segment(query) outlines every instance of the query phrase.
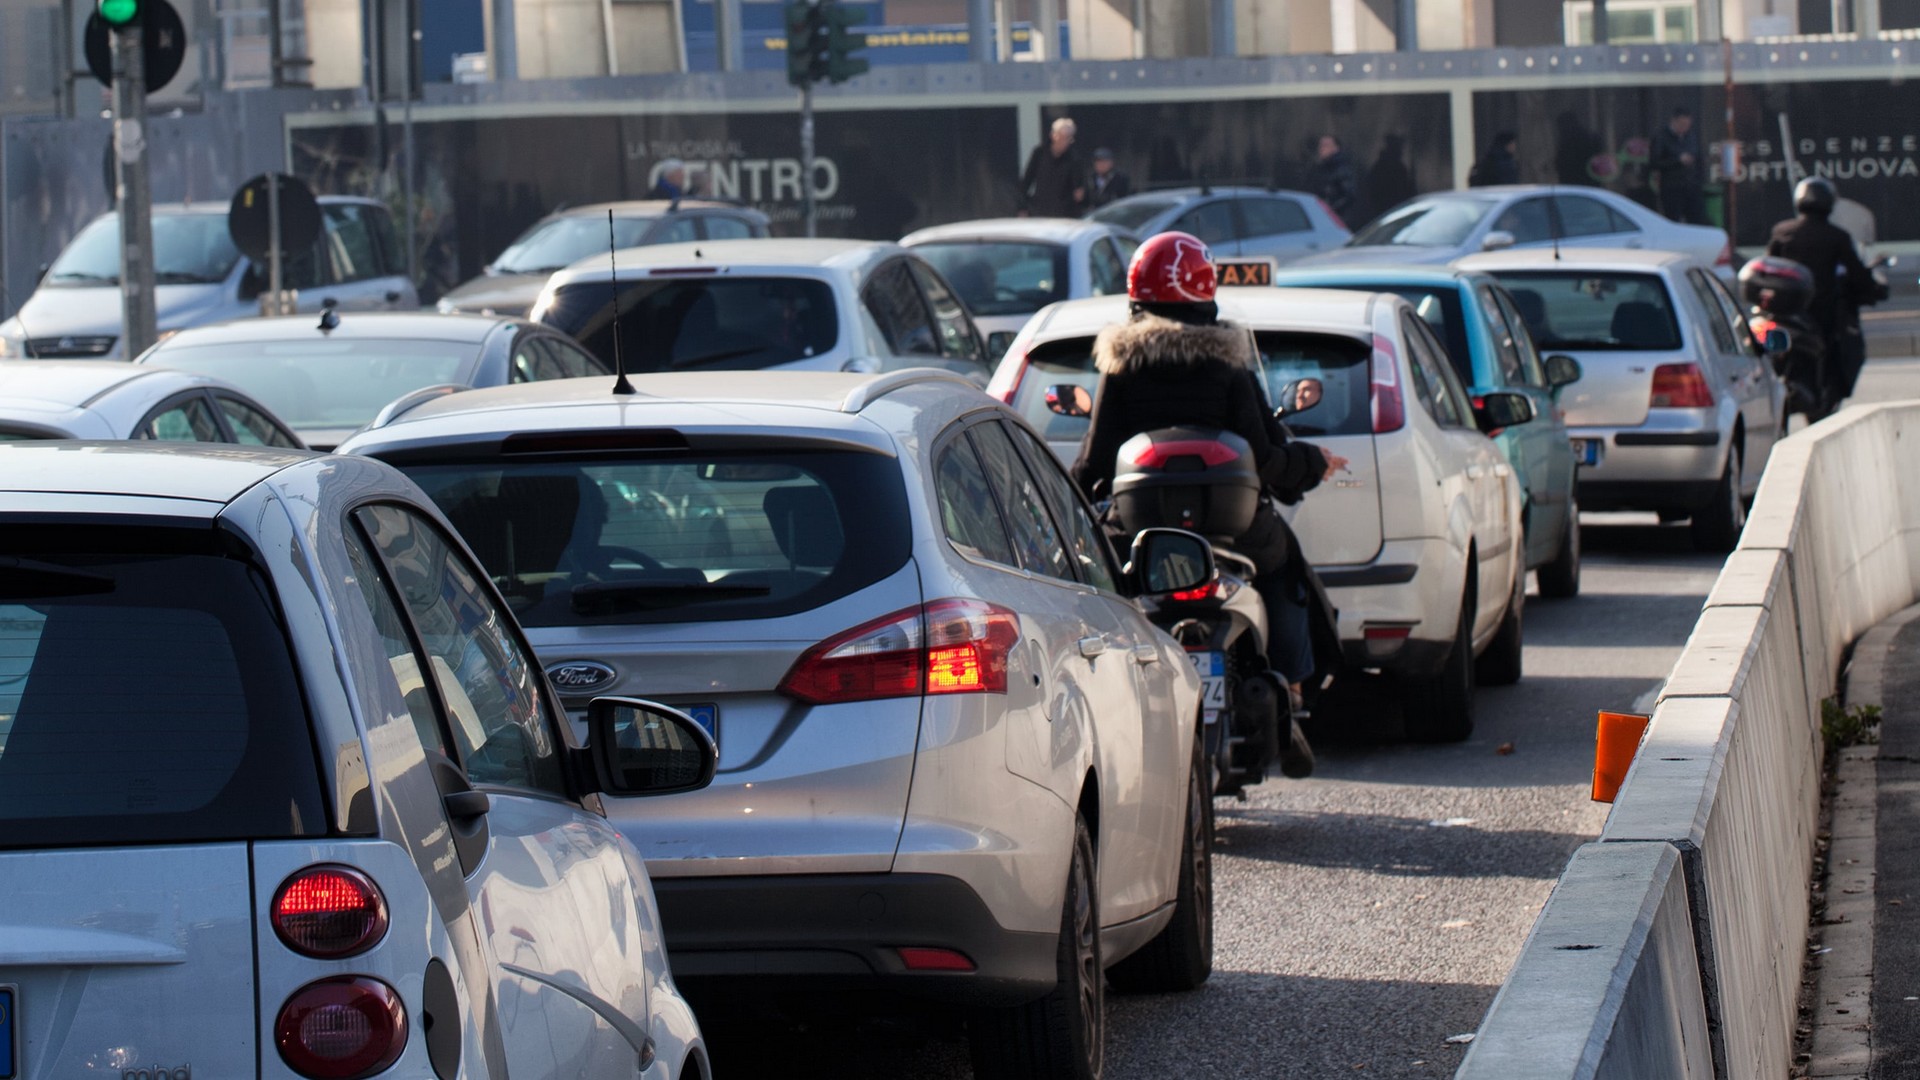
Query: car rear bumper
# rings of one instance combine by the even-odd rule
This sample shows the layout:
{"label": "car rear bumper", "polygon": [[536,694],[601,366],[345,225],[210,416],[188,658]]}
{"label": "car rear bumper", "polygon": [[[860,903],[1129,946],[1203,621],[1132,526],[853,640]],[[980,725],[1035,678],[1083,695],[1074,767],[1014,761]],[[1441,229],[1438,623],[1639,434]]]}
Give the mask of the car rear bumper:
{"label": "car rear bumper", "polygon": [[[1377,559],[1363,566],[1326,567],[1319,572],[1338,615],[1339,634],[1345,658],[1349,665],[1417,678],[1439,671],[1452,644],[1462,586],[1462,557],[1445,539],[1386,540]],[[1407,637],[1396,642],[1369,641],[1366,632],[1391,627],[1408,627]]]}
{"label": "car rear bumper", "polygon": [[1599,464],[1580,467],[1578,489],[1582,510],[1664,509],[1694,486],[1701,486],[1699,497],[1683,503],[1689,510],[1701,503],[1722,474],[1726,458],[1726,438],[1714,413],[1707,410],[1674,410],[1651,410],[1645,423],[1631,427],[1576,426],[1567,430],[1573,440],[1598,440],[1602,445]]}
{"label": "car rear bumper", "polygon": [[[674,977],[689,982],[724,982],[767,992],[790,980],[807,992],[881,989],[945,1002],[994,1006],[1015,1005],[1038,998],[1056,986],[1058,934],[1011,931],[1001,926],[977,892],[959,879],[933,874],[837,874],[706,878],[655,878],[654,883]],[[898,950],[906,946],[953,950],[973,961],[975,971],[909,971]]]}

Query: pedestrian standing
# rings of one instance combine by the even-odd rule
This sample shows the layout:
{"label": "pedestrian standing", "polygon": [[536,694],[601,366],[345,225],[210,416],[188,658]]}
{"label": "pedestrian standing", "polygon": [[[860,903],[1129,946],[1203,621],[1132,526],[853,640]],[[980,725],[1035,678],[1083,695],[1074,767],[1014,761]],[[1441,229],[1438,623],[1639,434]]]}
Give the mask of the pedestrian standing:
{"label": "pedestrian standing", "polygon": [[649,199],[666,200],[676,200],[686,196],[687,171],[684,162],[676,158],[670,158],[661,162],[656,172],[655,182],[648,195]]}
{"label": "pedestrian standing", "polygon": [[1129,174],[1117,170],[1114,165],[1114,155],[1110,149],[1102,147],[1094,150],[1092,175],[1089,179],[1087,201],[1089,209],[1096,209],[1132,194]]}
{"label": "pedestrian standing", "polygon": [[1469,174],[1468,183],[1470,187],[1484,187],[1520,183],[1520,173],[1517,158],[1517,136],[1512,131],[1502,131],[1497,133]]}
{"label": "pedestrian standing", "polygon": [[1315,161],[1310,178],[1314,193],[1344,222],[1353,222],[1357,211],[1357,180],[1355,171],[1339,139],[1330,133],[1319,136]]}
{"label": "pedestrian standing", "polygon": [[1673,221],[1690,224],[1707,224],[1704,208],[1704,167],[1698,135],[1693,129],[1693,117],[1686,107],[1676,107],[1671,114],[1668,125],[1653,138],[1650,154],[1650,166],[1658,182],[1662,212]]}
{"label": "pedestrian standing", "polygon": [[1072,119],[1061,117],[1052,122],[1048,140],[1035,148],[1029,158],[1020,182],[1021,216],[1078,217],[1086,206],[1086,170],[1073,146],[1077,130]]}
{"label": "pedestrian standing", "polygon": [[1365,179],[1366,201],[1375,214],[1383,213],[1414,197],[1418,193],[1415,178],[1405,160],[1405,138],[1400,135],[1387,135],[1380,150]]}

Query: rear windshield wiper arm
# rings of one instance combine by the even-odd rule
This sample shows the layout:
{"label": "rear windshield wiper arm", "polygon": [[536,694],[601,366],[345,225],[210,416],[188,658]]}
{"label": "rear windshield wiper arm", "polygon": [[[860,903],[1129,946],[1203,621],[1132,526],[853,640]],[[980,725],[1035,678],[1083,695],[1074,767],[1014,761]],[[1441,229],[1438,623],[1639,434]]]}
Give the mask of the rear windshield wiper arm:
{"label": "rear windshield wiper arm", "polygon": [[762,585],[730,584],[723,582],[614,582],[581,584],[571,589],[572,607],[580,615],[605,615],[655,610],[707,601],[763,597],[771,593],[771,587]]}
{"label": "rear windshield wiper arm", "polygon": [[113,577],[77,569],[10,556],[0,556],[0,600],[36,599],[114,592],[116,585]]}

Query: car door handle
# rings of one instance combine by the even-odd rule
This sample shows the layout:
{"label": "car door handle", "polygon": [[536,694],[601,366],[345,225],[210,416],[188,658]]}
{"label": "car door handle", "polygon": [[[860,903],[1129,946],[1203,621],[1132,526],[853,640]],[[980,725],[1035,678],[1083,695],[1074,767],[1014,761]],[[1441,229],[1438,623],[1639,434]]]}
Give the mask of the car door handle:
{"label": "car door handle", "polygon": [[1084,658],[1092,659],[1105,653],[1108,643],[1106,637],[1097,635],[1078,639],[1077,646],[1080,653]]}
{"label": "car door handle", "polygon": [[1155,663],[1161,659],[1160,650],[1152,644],[1142,644],[1135,646],[1132,650],[1133,657],[1137,663],[1144,665]]}
{"label": "car door handle", "polygon": [[469,821],[485,815],[490,811],[490,798],[485,792],[475,791],[455,791],[443,797],[443,806],[449,818],[457,822]]}

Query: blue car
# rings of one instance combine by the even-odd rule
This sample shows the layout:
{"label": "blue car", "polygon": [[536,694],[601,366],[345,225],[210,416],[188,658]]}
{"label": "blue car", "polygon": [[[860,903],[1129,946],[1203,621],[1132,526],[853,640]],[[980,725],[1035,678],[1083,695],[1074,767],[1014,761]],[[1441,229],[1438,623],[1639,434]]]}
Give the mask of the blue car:
{"label": "blue car", "polygon": [[1578,594],[1580,558],[1576,465],[1558,396],[1561,388],[1580,379],[1579,362],[1564,356],[1540,357],[1513,297],[1490,275],[1439,267],[1369,266],[1285,270],[1274,274],[1275,286],[1333,288],[1398,294],[1409,301],[1442,341],[1459,376],[1474,396],[1497,391],[1520,392],[1533,400],[1536,419],[1498,432],[1495,439],[1518,474],[1526,505],[1523,509],[1527,567],[1537,571],[1541,597],[1564,598]]}

